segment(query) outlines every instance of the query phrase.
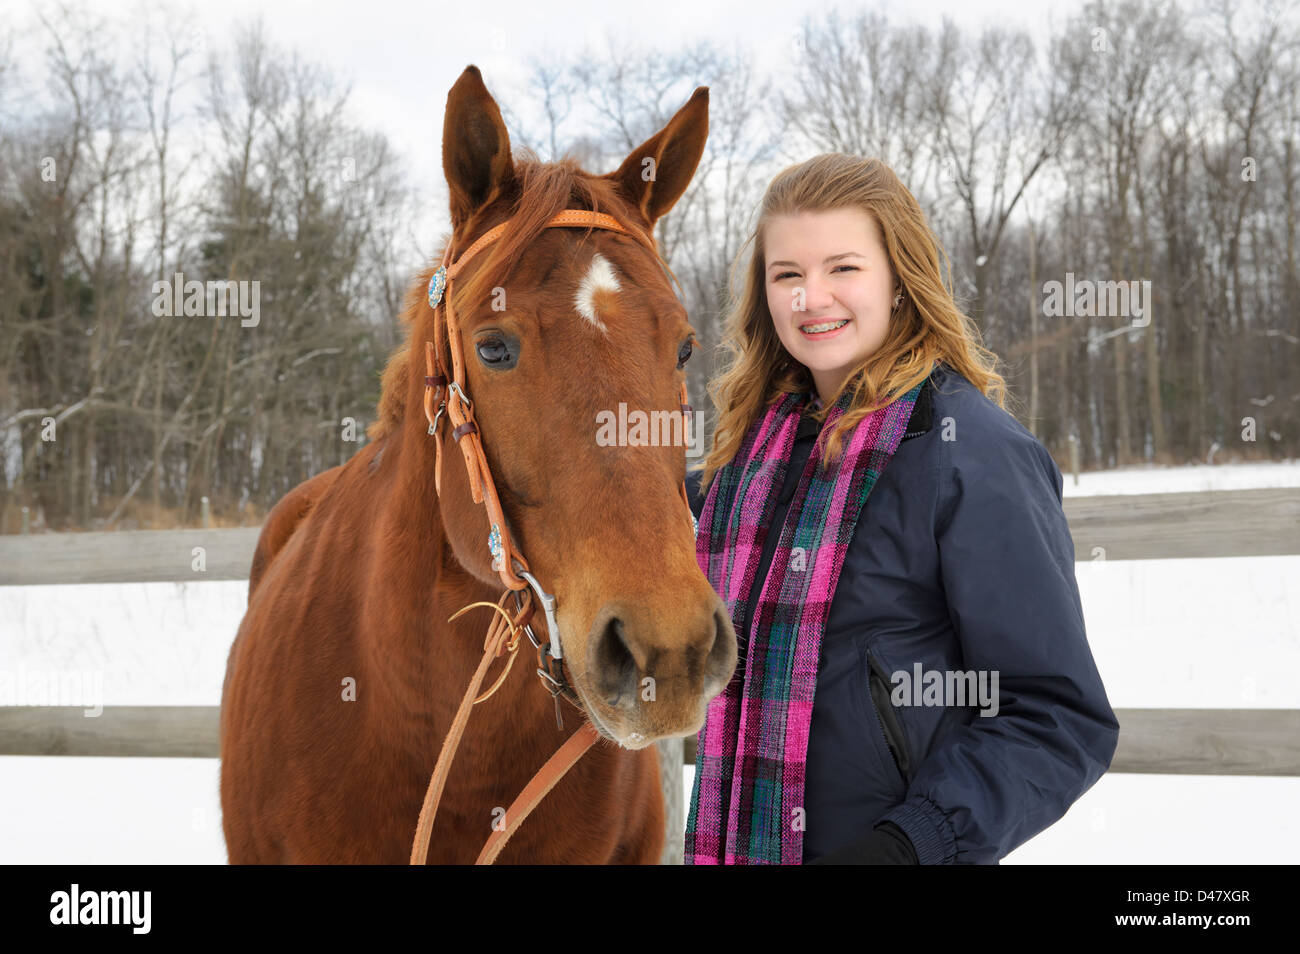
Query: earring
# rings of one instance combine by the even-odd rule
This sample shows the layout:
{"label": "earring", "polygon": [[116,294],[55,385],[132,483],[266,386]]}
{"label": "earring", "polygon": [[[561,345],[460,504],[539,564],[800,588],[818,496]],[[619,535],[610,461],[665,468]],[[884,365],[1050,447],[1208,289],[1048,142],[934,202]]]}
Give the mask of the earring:
{"label": "earring", "polygon": [[903,299],[902,293],[900,292],[894,297],[893,302],[893,308],[896,309],[899,307]]}

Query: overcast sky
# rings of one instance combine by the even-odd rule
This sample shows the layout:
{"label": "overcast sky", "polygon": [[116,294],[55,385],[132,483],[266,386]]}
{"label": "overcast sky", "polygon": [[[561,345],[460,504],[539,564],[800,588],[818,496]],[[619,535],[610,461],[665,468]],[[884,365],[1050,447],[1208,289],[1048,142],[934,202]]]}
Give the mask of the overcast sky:
{"label": "overcast sky", "polygon": [[[491,92],[524,87],[533,58],[604,49],[608,37],[654,49],[670,49],[706,39],[746,46],[777,75],[805,16],[817,18],[835,9],[847,20],[876,4],[802,0],[660,0],[654,3],[619,0],[468,0],[426,3],[395,0],[217,0],[194,7],[182,0],[86,0],[88,8],[117,23],[129,23],[141,8],[173,11],[167,22],[179,30],[205,31],[210,39],[227,41],[238,24],[261,17],[271,40],[328,66],[352,82],[351,113],[360,124],[385,133],[404,157],[427,202],[433,196],[445,202],[440,163],[442,113],[450,87],[468,64],[478,65]],[[1051,31],[1084,6],[1079,0],[911,0],[886,7],[891,22],[938,25],[944,16],[971,30],[990,22],[1030,30],[1040,48]],[[0,0],[0,20],[17,20],[22,59],[38,56],[46,41],[33,12],[49,9],[43,0]],[[523,113],[527,104],[511,102],[512,108]],[[128,46],[134,39],[128,30],[122,42]]]}
{"label": "overcast sky", "polygon": [[[626,0],[465,0],[455,3],[384,2],[377,0],[221,0],[205,5],[202,16],[211,29],[224,30],[241,18],[263,13],[270,34],[348,72],[355,80],[353,102],[359,114],[388,133],[418,167],[438,173],[442,113],[448,90],[468,63],[479,67],[490,90],[511,81],[522,86],[532,57],[578,53],[585,47],[601,49],[607,33],[636,40],[650,47],[669,48],[708,38],[727,44],[734,38],[768,59],[785,56],[805,14],[818,15],[836,8],[848,17],[872,5],[805,0],[669,0],[634,2]],[[1083,6],[1081,0],[1041,0],[1027,5],[1023,0],[913,0],[888,6],[890,19],[938,24],[944,15],[973,28],[986,21],[1023,26],[1040,38],[1048,33],[1050,16],[1058,23]]]}

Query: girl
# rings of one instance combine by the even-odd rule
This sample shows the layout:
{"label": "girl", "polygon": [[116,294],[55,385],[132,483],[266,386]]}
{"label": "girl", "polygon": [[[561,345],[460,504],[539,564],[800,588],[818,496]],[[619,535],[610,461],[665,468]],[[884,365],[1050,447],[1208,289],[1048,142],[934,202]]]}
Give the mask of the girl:
{"label": "girl", "polygon": [[1056,820],[1107,770],[1119,731],[1087,642],[1074,571],[1074,546],[1061,505],[1061,474],[1047,450],[1005,409],[1005,384],[972,321],[960,312],[939,269],[941,250],[912,194],[883,162],[826,153],[781,172],[767,188],[752,237],[753,252],[724,327],[731,362],[709,390],[719,412],[711,449],[696,475],[697,558],[732,614],[741,651],[736,676],[711,704],[701,733],[686,834],[686,863],[993,863]]}

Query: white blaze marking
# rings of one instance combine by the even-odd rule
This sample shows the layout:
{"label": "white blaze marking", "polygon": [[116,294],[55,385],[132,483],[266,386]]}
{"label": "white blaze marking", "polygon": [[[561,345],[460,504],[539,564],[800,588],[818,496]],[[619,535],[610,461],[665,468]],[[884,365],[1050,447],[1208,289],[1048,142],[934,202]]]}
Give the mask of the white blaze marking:
{"label": "white blaze marking", "polygon": [[593,258],[588,271],[580,283],[575,298],[575,308],[590,323],[603,332],[608,333],[607,328],[597,316],[594,305],[594,299],[597,292],[602,290],[619,291],[621,287],[610,262],[597,252]]}

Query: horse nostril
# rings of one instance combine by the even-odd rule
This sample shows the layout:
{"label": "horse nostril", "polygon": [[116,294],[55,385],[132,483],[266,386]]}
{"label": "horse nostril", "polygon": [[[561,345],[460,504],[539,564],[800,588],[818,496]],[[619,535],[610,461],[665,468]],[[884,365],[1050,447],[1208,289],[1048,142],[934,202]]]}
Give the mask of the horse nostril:
{"label": "horse nostril", "polygon": [[724,688],[730,681],[737,665],[737,639],[733,625],[724,607],[720,606],[713,614],[714,630],[714,638],[705,662],[705,684],[720,680]]}
{"label": "horse nostril", "polygon": [[615,616],[610,618],[601,629],[594,642],[591,654],[591,670],[595,689],[609,706],[618,706],[625,695],[631,699],[635,699],[637,665],[624,637],[624,625],[622,620]]}

